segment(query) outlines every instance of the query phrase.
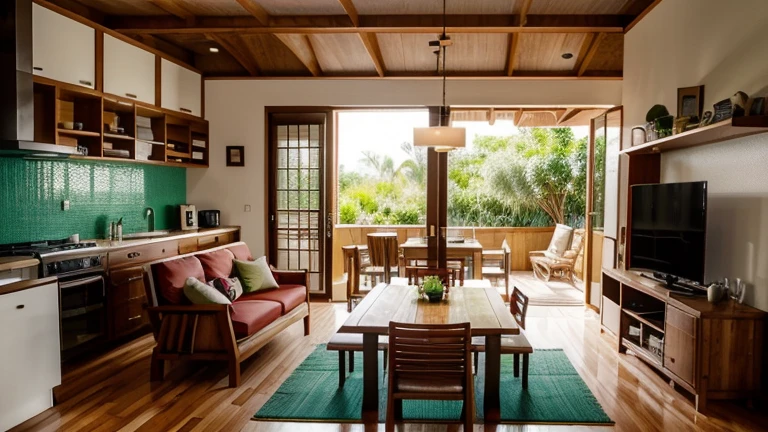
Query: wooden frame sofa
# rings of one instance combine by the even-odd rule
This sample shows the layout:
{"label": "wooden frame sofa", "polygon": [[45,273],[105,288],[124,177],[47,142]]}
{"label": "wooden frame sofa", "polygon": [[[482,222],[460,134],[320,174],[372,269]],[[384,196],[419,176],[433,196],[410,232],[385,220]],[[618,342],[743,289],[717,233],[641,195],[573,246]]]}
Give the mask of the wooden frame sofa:
{"label": "wooden frame sofa", "polygon": [[219,277],[231,277],[234,272],[232,259],[253,260],[246,243],[239,242],[203,251],[151,262],[144,266],[145,287],[149,304],[147,309],[156,342],[152,355],[150,377],[153,382],[164,379],[165,361],[195,360],[227,362],[230,388],[240,385],[240,363],[252,355],[283,330],[303,319],[305,337],[310,333],[309,278],[306,270],[272,270],[279,288],[244,294],[230,305],[219,304],[195,305],[189,303],[183,293],[184,281],[191,276],[206,281]]}

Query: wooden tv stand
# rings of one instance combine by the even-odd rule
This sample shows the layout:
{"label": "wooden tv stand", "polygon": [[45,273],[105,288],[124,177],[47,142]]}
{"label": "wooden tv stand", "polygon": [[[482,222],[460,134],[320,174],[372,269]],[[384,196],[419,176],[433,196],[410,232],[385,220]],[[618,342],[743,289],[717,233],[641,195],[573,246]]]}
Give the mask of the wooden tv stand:
{"label": "wooden tv stand", "polygon": [[708,303],[706,296],[689,297],[673,293],[660,284],[637,273],[618,269],[602,269],[602,292],[601,319],[602,329],[617,336],[619,353],[629,351],[667,376],[671,381],[695,395],[695,407],[698,412],[705,411],[708,399],[752,399],[760,393],[764,323],[767,314],[761,310],[726,299],[716,304]]}

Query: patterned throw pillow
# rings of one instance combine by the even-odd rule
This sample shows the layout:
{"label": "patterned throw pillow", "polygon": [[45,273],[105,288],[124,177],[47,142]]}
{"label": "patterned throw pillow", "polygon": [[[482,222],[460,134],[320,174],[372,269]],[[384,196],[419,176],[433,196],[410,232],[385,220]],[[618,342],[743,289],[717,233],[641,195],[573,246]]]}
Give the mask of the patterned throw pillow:
{"label": "patterned throw pillow", "polygon": [[232,301],[233,302],[243,294],[243,288],[241,283],[237,277],[231,278],[216,278],[207,283]]}

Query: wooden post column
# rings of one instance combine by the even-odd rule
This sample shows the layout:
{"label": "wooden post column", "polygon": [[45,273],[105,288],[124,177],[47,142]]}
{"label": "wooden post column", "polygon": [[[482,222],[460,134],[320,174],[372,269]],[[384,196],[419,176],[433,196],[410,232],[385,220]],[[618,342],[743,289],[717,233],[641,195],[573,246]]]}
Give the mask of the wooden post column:
{"label": "wooden post column", "polygon": [[[437,153],[434,149],[429,147],[427,161],[427,210],[426,231],[428,238],[428,267],[446,268],[446,239],[447,217],[447,190],[448,184],[447,169],[448,153]],[[430,127],[442,125],[447,125],[449,114],[447,108],[441,124],[440,117],[440,107],[429,107]]]}

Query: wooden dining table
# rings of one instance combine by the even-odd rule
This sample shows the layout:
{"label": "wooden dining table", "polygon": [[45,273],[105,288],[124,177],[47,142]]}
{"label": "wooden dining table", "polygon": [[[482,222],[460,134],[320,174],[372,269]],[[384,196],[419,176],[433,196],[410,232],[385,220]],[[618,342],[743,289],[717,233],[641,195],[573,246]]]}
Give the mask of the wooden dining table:
{"label": "wooden dining table", "polygon": [[[452,258],[459,258],[472,257],[472,272],[468,278],[480,279],[482,272],[482,255],[483,247],[481,243],[474,239],[465,239],[460,242],[452,242],[450,241],[446,243],[446,255],[449,260]],[[403,257],[406,263],[412,260],[426,260],[428,255],[428,246],[426,241],[422,238],[410,238],[399,246]]]}
{"label": "wooden dining table", "polygon": [[501,355],[500,350],[501,336],[519,334],[519,327],[497,291],[493,288],[456,287],[451,289],[447,300],[437,303],[430,303],[419,299],[417,286],[382,284],[376,286],[356,307],[338,331],[342,333],[355,333],[363,335],[363,385],[362,418],[364,423],[377,423],[379,417],[378,408],[379,402],[378,385],[379,381],[378,348],[378,336],[388,334],[390,321],[403,323],[436,324],[470,322],[472,336],[485,336],[486,344],[484,403],[484,423],[498,423],[500,419],[500,395]]}

